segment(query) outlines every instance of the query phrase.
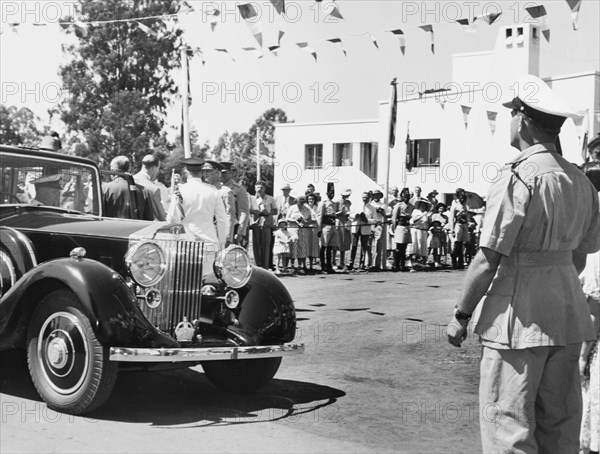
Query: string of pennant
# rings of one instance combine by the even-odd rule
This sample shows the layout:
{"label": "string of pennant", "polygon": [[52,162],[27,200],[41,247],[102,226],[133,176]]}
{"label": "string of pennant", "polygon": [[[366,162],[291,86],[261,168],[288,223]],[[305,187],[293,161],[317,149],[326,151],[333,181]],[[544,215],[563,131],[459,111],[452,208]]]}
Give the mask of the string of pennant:
{"label": "string of pennant", "polygon": [[[186,1],[181,1],[177,13],[164,15],[97,21],[66,21],[57,23],[64,28],[74,26],[86,31],[90,28],[112,23],[132,23],[149,36],[159,37],[158,32],[141,21],[160,20],[164,22],[192,13],[196,10]],[[248,26],[258,45],[257,47],[249,46],[240,48],[244,51],[253,53],[259,58],[263,57],[263,39],[261,25],[256,20],[258,13],[252,3],[239,3],[237,7],[241,16]],[[286,15],[285,0],[269,0],[280,17],[277,44],[266,47],[269,52],[277,56],[278,51],[282,48],[281,41],[286,32]],[[454,21],[459,25],[463,26],[466,32],[471,33],[476,32],[475,23],[480,20],[492,26],[501,16],[503,12],[499,11],[468,18],[459,19]],[[550,27],[546,8],[540,4],[524,8],[531,17],[538,20],[543,35],[548,42],[550,41]],[[351,36],[368,36],[375,48],[379,49],[379,45],[374,33],[392,33],[398,40],[400,50],[405,56],[406,44],[406,37],[404,31],[400,28],[375,32],[369,31]],[[316,4],[320,5],[325,14],[325,18],[330,17],[345,20],[335,1],[329,1],[325,3],[321,0],[315,0]],[[570,8],[573,29],[577,31],[577,22],[582,0],[565,0]],[[221,14],[213,2],[211,11],[200,10],[208,19],[211,26],[211,31],[215,30]],[[288,47],[298,47],[313,57],[316,63],[318,58],[317,51],[307,42],[297,42]],[[417,27],[429,34],[431,39],[430,50],[435,55],[435,33],[433,24],[425,24]],[[346,58],[348,53],[341,37],[320,40],[312,40],[311,43],[320,42],[337,43]],[[192,54],[200,57],[204,66],[206,62],[203,49],[197,47]],[[227,54],[235,63],[235,59],[227,48],[215,48],[214,51]],[[6,24],[16,33],[18,28],[22,24],[15,22]],[[35,26],[45,26],[49,23],[34,23]]]}

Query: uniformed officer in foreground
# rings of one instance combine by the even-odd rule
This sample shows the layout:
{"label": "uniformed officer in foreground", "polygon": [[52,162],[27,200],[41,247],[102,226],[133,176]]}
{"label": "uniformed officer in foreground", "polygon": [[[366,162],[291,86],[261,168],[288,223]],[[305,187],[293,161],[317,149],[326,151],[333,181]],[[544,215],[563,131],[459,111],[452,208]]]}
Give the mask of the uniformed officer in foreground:
{"label": "uniformed officer in foreground", "polygon": [[221,197],[216,187],[201,180],[203,174],[212,171],[221,171],[212,162],[208,162],[195,158],[189,158],[181,161],[186,167],[188,174],[187,182],[179,186],[179,190],[183,215],[182,223],[187,231],[191,232],[200,240],[209,243],[206,247],[213,250],[206,249],[211,267],[214,260],[214,254],[226,246],[229,229],[229,220]]}
{"label": "uniformed officer in foreground", "polygon": [[511,145],[521,150],[521,154],[503,168],[500,178],[490,187],[480,243],[481,249],[468,269],[463,293],[456,306],[454,316],[448,327],[448,341],[458,347],[466,337],[469,319],[474,311],[474,329],[483,344],[480,379],[480,426],[483,452],[578,453],[582,409],[578,359],[581,343],[595,338],[589,310],[577,276],[585,264],[585,255],[600,249],[600,229],[598,193],[581,170],[558,154],[556,144],[562,123],[575,114],[540,78],[528,76],[518,81],[518,96],[503,105],[511,109]]}

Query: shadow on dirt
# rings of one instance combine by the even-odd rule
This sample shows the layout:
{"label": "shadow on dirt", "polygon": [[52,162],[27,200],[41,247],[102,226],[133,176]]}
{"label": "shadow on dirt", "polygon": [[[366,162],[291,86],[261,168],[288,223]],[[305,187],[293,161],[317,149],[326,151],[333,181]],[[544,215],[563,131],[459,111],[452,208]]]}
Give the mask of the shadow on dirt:
{"label": "shadow on dirt", "polygon": [[[292,423],[302,420],[336,422],[338,405],[334,405],[339,398],[347,395],[344,391],[312,383],[274,379],[260,391],[250,394],[239,394],[224,392],[214,387],[205,377],[200,366],[162,371],[124,371],[120,373],[112,394],[103,406],[84,417],[89,423],[98,420],[133,423],[143,423],[170,429],[256,423],[280,420]],[[33,387],[24,359],[15,351],[0,353],[0,393],[5,394],[1,400],[8,401],[5,396],[13,396],[38,402],[41,400]],[[65,415],[65,421],[80,418]]]}

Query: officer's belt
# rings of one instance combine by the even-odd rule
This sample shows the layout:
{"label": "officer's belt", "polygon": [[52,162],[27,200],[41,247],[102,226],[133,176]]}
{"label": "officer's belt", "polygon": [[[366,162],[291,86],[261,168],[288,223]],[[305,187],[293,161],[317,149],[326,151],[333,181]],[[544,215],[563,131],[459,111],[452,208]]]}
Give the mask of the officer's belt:
{"label": "officer's belt", "polygon": [[556,265],[568,265],[573,264],[572,257],[572,251],[547,251],[545,252],[513,252],[506,259],[516,266],[521,267],[538,267]]}

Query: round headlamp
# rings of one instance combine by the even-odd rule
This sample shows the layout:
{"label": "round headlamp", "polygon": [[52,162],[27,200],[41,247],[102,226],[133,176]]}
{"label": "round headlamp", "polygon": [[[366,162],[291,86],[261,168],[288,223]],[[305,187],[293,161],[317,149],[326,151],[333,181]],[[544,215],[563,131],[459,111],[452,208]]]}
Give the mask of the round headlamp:
{"label": "round headlamp", "polygon": [[164,277],[166,270],[166,262],[164,252],[160,246],[153,242],[148,241],[146,242],[141,242],[131,247],[126,254],[125,259],[125,263],[128,268],[132,278],[139,285],[145,287],[150,287],[155,285]]}
{"label": "round headlamp", "polygon": [[250,259],[246,250],[236,245],[230,245],[228,248],[218,253],[213,266],[215,274],[221,280],[228,286],[232,288],[238,288],[242,287],[249,281],[252,270]]}

